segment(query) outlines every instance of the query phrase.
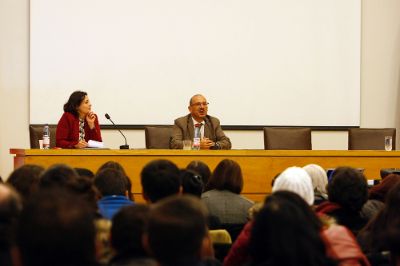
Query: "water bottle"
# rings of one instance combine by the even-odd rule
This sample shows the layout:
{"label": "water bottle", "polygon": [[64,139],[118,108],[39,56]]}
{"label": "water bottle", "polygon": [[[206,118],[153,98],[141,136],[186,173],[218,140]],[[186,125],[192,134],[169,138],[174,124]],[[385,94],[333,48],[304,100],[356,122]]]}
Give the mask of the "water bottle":
{"label": "water bottle", "polygon": [[200,143],[201,139],[198,137],[194,137],[193,140],[193,150],[200,150]]}
{"label": "water bottle", "polygon": [[47,123],[44,127],[43,132],[43,149],[50,149],[50,130],[48,125]]}

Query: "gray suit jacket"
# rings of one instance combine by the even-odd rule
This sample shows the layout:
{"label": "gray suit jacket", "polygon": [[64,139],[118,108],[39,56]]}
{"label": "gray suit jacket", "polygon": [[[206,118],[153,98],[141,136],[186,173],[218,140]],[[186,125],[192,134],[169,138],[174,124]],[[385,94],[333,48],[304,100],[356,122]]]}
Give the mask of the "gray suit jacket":
{"label": "gray suit jacket", "polygon": [[[193,140],[194,136],[194,129],[193,120],[190,114],[179,118],[174,121],[173,132],[170,142],[170,149],[182,149],[183,145],[182,140],[187,139]],[[204,137],[208,138],[216,143],[216,147],[220,149],[231,149],[231,144],[230,140],[224,133],[220,125],[220,122],[217,118],[207,115],[204,120],[205,123],[204,128]]]}

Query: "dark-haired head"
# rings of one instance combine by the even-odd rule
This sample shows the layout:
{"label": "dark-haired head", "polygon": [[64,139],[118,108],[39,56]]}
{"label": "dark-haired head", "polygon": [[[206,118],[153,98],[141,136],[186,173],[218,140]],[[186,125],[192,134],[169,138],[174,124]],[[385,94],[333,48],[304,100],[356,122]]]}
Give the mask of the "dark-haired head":
{"label": "dark-haired head", "polygon": [[267,265],[308,266],[331,265],[329,260],[325,254],[325,246],[320,236],[320,231],[323,227],[321,222],[311,208],[301,197],[294,193],[289,191],[278,191],[267,197],[263,207],[255,218],[251,232],[249,249],[253,260],[252,265]]}
{"label": "dark-haired head", "polygon": [[116,213],[112,220],[111,237],[111,243],[113,247],[116,250],[118,259],[124,258],[143,257],[147,256],[147,255],[142,244],[142,237],[144,233],[147,226],[149,210],[150,210],[149,205],[137,204],[135,205],[123,207],[120,211]]}
{"label": "dark-haired head", "polygon": [[77,172],[80,177],[83,177],[94,178],[94,173],[90,170],[86,168],[82,168],[76,167],[74,168],[76,172]]}
{"label": "dark-haired head", "polygon": [[329,201],[339,204],[343,209],[353,212],[357,212],[361,210],[362,207],[368,198],[368,187],[367,182],[363,174],[359,171],[353,168],[349,167],[338,167],[334,172],[331,180],[328,184],[328,195]]}
{"label": "dark-haired head", "polygon": [[102,196],[109,196],[116,195],[125,196],[127,192],[126,178],[121,171],[114,169],[110,168],[106,168],[96,173],[94,183],[97,188],[100,192]]}
{"label": "dark-haired head", "polygon": [[78,117],[78,112],[77,110],[87,95],[87,93],[82,91],[74,91],[70,96],[67,102],[67,103],[64,104],[64,112],[68,112],[72,114],[77,117]]}
{"label": "dark-haired head", "polygon": [[163,198],[179,193],[180,185],[180,180],[179,176],[180,172],[178,167],[172,162],[168,160],[154,160],[145,165],[141,172],[141,183],[143,191],[143,196],[149,201],[154,203]]}
{"label": "dark-haired head", "polygon": [[45,169],[43,167],[36,165],[26,164],[14,170],[11,174],[7,180],[7,183],[13,186],[19,193],[23,198],[24,201],[29,198],[29,196],[37,190],[40,178],[40,176]]}
{"label": "dark-haired head", "polygon": [[182,192],[185,194],[190,194],[199,197],[201,197],[202,191],[203,193],[204,187],[203,182],[201,176],[195,172],[190,170],[181,170],[180,179],[181,177]]}
{"label": "dark-haired head", "polygon": [[203,242],[207,236],[207,212],[206,208],[198,198],[186,195],[179,196],[175,195],[164,199],[156,203],[150,211],[147,235],[148,242],[150,249],[161,265],[195,265],[199,262]]}
{"label": "dark-haired head", "polygon": [[100,172],[101,170],[108,169],[114,169],[122,172],[122,173],[125,177],[126,185],[127,185],[126,189],[128,192],[128,198],[133,201],[134,199],[133,193],[132,190],[132,184],[130,179],[122,165],[118,162],[114,161],[107,161],[107,162],[100,166],[97,172]]}
{"label": "dark-haired head", "polygon": [[94,216],[90,208],[85,201],[68,191],[60,188],[44,189],[32,196],[30,200],[24,208],[20,217],[17,233],[17,244],[21,254],[23,265],[29,266],[44,265],[76,265],[80,266],[87,265],[95,265],[95,235]]}
{"label": "dark-haired head", "polygon": [[241,169],[240,165],[236,162],[232,160],[228,159],[224,159],[217,165],[212,174],[209,181],[206,186],[205,191],[208,191],[213,189],[222,190],[227,190],[233,193],[240,194],[242,190],[243,186],[243,178]]}
{"label": "dark-haired head", "polygon": [[195,171],[196,172],[201,176],[204,186],[205,185],[207,184],[211,175],[211,173],[210,169],[207,164],[203,162],[198,160],[193,160],[195,161],[191,161],[187,166],[186,169]]}
{"label": "dark-haired head", "polygon": [[45,171],[42,174],[39,185],[40,189],[46,188],[57,187],[62,188],[75,189],[77,182],[78,175],[76,171],[72,168],[64,164],[57,164],[50,167]]}

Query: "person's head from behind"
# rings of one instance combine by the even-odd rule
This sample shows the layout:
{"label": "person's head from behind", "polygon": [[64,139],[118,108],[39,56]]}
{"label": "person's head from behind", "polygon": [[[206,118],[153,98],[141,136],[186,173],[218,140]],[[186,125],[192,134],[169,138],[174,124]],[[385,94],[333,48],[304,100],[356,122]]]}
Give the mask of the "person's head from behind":
{"label": "person's head from behind", "polygon": [[179,168],[172,162],[167,160],[154,160],[145,165],[141,172],[141,182],[143,193],[144,198],[149,202],[153,203],[163,198],[179,193],[180,187],[180,180],[179,176],[180,172]]}
{"label": "person's head from behind", "polygon": [[64,112],[68,112],[72,114],[77,117],[82,116],[84,117],[87,114],[91,111],[91,104],[88,97],[86,92],[80,91],[74,91],[70,96],[68,100],[64,105]]}
{"label": "person's head from behind", "polygon": [[228,159],[224,159],[217,165],[212,174],[207,184],[205,189],[206,191],[215,189],[218,190],[227,190],[231,192],[236,194],[240,194],[243,188],[243,180],[242,171],[240,165],[236,162],[232,160]]}
{"label": "person's head from behind", "polygon": [[200,260],[202,248],[208,238],[207,227],[207,211],[205,207],[198,198],[191,196],[183,195],[181,196],[173,196],[162,200],[155,204],[150,211],[146,241],[149,249],[161,265],[191,265],[195,265],[196,261]]}
{"label": "person's head from behind", "polygon": [[45,188],[59,187],[68,188],[74,188],[76,184],[78,176],[77,172],[72,168],[66,165],[62,164],[55,164],[42,173],[39,185],[40,189]]}
{"label": "person's head from behind", "polygon": [[22,211],[17,230],[17,245],[21,255],[22,265],[26,266],[49,265],[93,265],[95,261],[95,232],[94,217],[89,206],[79,197],[69,191],[64,189],[53,188],[51,189],[44,189],[32,196],[30,200]]}
{"label": "person's head from behind", "polygon": [[353,168],[349,167],[339,167],[336,168],[328,185],[328,198],[330,202],[336,203],[344,209],[352,212],[356,212],[360,211],[362,207],[368,198],[368,187],[367,182],[363,174],[359,171]]}
{"label": "person's head from behind", "polygon": [[309,175],[311,179],[314,190],[316,192],[323,194],[327,194],[327,192],[326,188],[328,183],[328,179],[326,171],[320,166],[316,164],[309,164],[303,167],[303,168]]}
{"label": "person's head from behind", "polygon": [[5,251],[9,249],[14,243],[15,239],[15,227],[22,209],[22,201],[18,193],[10,186],[6,184],[0,184],[0,250]]}
{"label": "person's head from behind", "polygon": [[289,167],[282,172],[276,179],[272,188],[272,192],[280,191],[285,190],[293,192],[297,194],[305,200],[309,205],[313,205],[314,201],[314,192],[310,177],[306,171],[302,168],[298,167]]}
{"label": "person's head from behind", "polygon": [[182,193],[185,194],[190,194],[194,196],[201,197],[201,195],[204,189],[204,185],[201,176],[195,172],[190,170],[181,170],[180,178],[181,178]]}
{"label": "person's head from behind", "polygon": [[94,178],[94,174],[90,169],[78,167],[75,167],[74,169],[78,174],[81,177]]}
{"label": "person's head from behind", "polygon": [[117,256],[124,257],[141,257],[148,256],[142,244],[142,238],[144,233],[147,226],[149,210],[150,210],[148,205],[136,204],[137,205],[127,206],[123,208],[114,216],[112,220],[111,237],[111,246],[115,249]]}
{"label": "person's head from behind", "polygon": [[107,162],[100,166],[97,172],[99,172],[102,170],[110,168],[113,169],[121,171],[126,178],[126,182],[128,194],[129,199],[133,200],[134,199],[132,191],[132,185],[131,181],[124,168],[121,164],[115,161],[107,161]]}
{"label": "person's head from behind", "polygon": [[187,170],[191,170],[197,172],[201,177],[204,185],[206,185],[208,182],[211,175],[211,173],[210,169],[207,164],[203,162],[198,160],[194,160],[189,163],[186,168]]}
{"label": "person's head from behind", "polygon": [[203,95],[199,94],[195,94],[197,95],[192,96],[189,102],[189,104],[188,109],[191,114],[192,117],[198,122],[202,122],[207,115],[208,111],[208,103],[206,99]]}
{"label": "person's head from behind", "polygon": [[380,201],[384,202],[386,197],[388,193],[396,184],[400,182],[400,175],[396,174],[389,174],[378,184],[370,188],[369,193],[369,199],[379,200]]}
{"label": "person's head from behind", "polygon": [[255,218],[250,237],[249,252],[253,259],[253,265],[283,265],[292,266],[296,265],[311,266],[327,265],[328,260],[325,255],[325,247],[320,235],[322,224],[309,205],[298,194],[288,191],[278,191],[266,198],[264,205]]}
{"label": "person's head from behind", "polygon": [[7,183],[13,186],[19,193],[23,197],[24,201],[33,193],[38,189],[39,182],[40,176],[44,170],[44,168],[40,166],[36,165],[26,164],[16,169],[12,172],[7,180]]}
{"label": "person's head from behind", "polygon": [[125,177],[121,171],[115,169],[109,168],[100,171],[96,173],[94,181],[95,186],[96,186],[100,193],[103,197],[108,196],[116,195],[121,196],[127,196],[127,188],[126,181]]}

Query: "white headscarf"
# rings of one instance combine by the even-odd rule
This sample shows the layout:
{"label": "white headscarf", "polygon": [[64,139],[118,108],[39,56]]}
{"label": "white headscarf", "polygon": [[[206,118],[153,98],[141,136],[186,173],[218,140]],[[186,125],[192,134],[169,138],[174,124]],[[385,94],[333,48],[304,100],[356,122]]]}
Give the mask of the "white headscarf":
{"label": "white headscarf", "polygon": [[315,191],[326,195],[327,193],[326,189],[328,182],[327,174],[325,170],[320,166],[316,164],[310,164],[303,167],[303,169],[308,173],[311,178],[312,183]]}
{"label": "white headscarf", "polygon": [[307,172],[303,168],[297,167],[289,167],[279,175],[275,181],[273,186],[272,191],[273,192],[281,190],[285,190],[293,192],[297,194],[303,198],[309,205],[313,205],[314,201],[314,193],[312,184],[311,179]]}

